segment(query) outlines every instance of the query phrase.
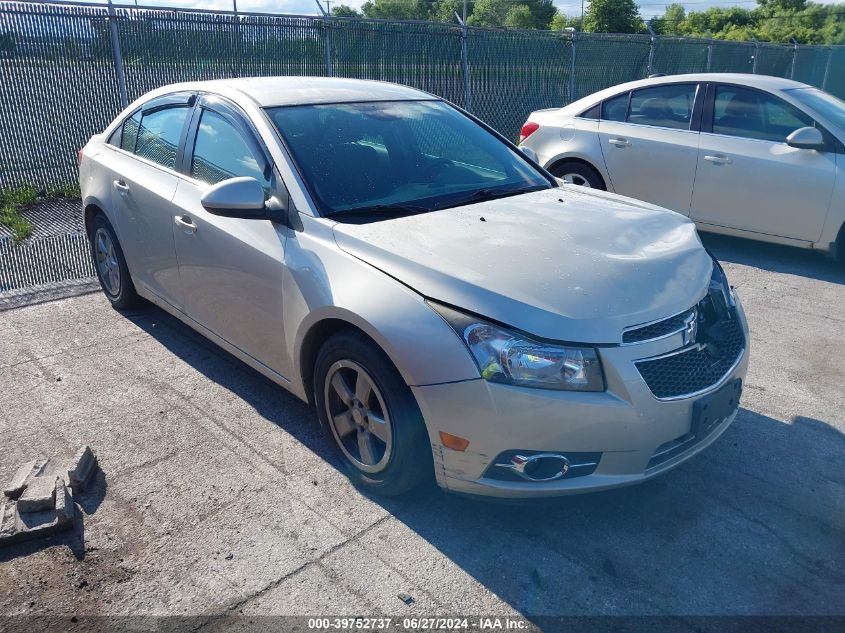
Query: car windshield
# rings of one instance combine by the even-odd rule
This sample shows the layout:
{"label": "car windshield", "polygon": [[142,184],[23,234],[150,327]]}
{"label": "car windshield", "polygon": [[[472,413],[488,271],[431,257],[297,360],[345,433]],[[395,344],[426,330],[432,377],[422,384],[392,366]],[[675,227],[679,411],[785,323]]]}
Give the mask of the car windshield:
{"label": "car windshield", "polygon": [[370,213],[389,216],[418,213],[551,187],[549,181],[517,152],[444,101],[429,100],[355,103],[280,107],[267,110],[285,142],[322,213],[337,218]]}
{"label": "car windshield", "polygon": [[788,94],[815,111],[827,119],[832,123],[841,129],[845,131],[845,102],[821,90],[814,88],[787,89]]}

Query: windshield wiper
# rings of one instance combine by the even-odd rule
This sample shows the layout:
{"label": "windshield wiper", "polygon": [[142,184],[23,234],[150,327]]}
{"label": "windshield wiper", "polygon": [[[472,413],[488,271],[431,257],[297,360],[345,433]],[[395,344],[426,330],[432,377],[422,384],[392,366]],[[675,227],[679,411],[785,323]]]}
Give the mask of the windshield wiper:
{"label": "windshield wiper", "polygon": [[350,209],[333,212],[328,216],[334,218],[367,216],[388,217],[396,217],[426,213],[433,209],[426,207],[413,205],[395,204],[379,204],[371,206]]}
{"label": "windshield wiper", "polygon": [[531,186],[523,186],[512,188],[487,188],[476,190],[466,197],[453,202],[450,206],[460,206],[480,202],[537,191],[549,188],[549,184],[542,184]]}

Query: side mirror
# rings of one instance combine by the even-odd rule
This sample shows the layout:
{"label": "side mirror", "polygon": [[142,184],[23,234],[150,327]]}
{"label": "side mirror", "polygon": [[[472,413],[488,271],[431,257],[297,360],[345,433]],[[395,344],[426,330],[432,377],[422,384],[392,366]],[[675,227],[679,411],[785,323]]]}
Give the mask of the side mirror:
{"label": "side mirror", "polygon": [[826,144],[821,131],[814,127],[803,127],[792,132],[786,139],[786,144],[794,148],[803,149],[820,150],[825,148]]}
{"label": "side mirror", "polygon": [[265,193],[263,187],[254,177],[238,177],[225,180],[214,185],[205,192],[201,199],[201,204],[209,213],[225,217],[252,219],[263,219],[267,217],[265,206]]}
{"label": "side mirror", "polygon": [[538,163],[538,156],[534,150],[528,147],[523,146],[519,147],[519,148],[522,153],[531,160],[536,163]]}

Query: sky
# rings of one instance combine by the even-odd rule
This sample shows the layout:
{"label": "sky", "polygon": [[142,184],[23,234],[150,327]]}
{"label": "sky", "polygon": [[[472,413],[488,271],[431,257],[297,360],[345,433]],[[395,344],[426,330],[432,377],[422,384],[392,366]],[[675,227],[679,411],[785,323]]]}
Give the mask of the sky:
{"label": "sky", "polygon": [[[317,14],[316,0],[237,0],[238,10],[278,13],[303,14]],[[232,9],[232,0],[138,0],[139,5],[210,9]],[[714,6],[728,7],[737,6],[748,8],[756,6],[756,0],[691,0],[682,3],[688,11],[705,10]],[[640,12],[645,18],[662,15],[666,6],[672,0],[639,0]],[[569,16],[577,16],[581,14],[581,0],[554,0],[558,9]],[[332,7],[337,2],[359,8],[365,0],[330,0]],[[133,4],[135,0],[114,0],[116,4]],[[813,0],[818,3],[830,4],[838,0]],[[320,1],[325,7],[325,0]]]}

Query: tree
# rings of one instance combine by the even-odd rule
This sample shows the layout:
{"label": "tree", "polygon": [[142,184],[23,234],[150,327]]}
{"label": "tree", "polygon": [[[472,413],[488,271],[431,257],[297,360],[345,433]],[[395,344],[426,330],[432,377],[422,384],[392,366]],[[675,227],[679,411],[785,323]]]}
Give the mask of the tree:
{"label": "tree", "polygon": [[639,14],[639,8],[633,0],[592,0],[584,20],[584,30],[590,32],[621,33],[637,33],[645,30],[645,25]]}
{"label": "tree", "polygon": [[[463,16],[463,0],[439,0],[432,5],[431,18],[436,21],[454,23],[456,19],[455,15]],[[472,14],[472,10],[474,6],[474,2],[467,2],[468,17]]]}
{"label": "tree", "polygon": [[472,15],[468,18],[468,23],[472,25],[494,27],[503,25],[508,11],[511,7],[510,0],[477,0],[474,4]]}
{"label": "tree", "polygon": [[548,29],[557,11],[554,6],[552,0],[523,0],[515,5],[513,0],[477,0],[474,4],[472,14],[468,22],[473,25],[494,27],[501,26],[513,26],[521,28],[538,29]]}
{"label": "tree", "polygon": [[362,14],[357,10],[347,5],[340,5],[336,6],[331,9],[331,15],[337,17],[353,18],[357,18],[362,17]]}
{"label": "tree", "polygon": [[370,18],[391,19],[420,20],[426,20],[430,18],[430,4],[425,0],[367,0],[362,6],[362,11],[365,16]]}
{"label": "tree", "polygon": [[505,16],[504,25],[511,28],[530,29],[535,28],[535,19],[529,7],[524,4],[519,4],[511,7]]}
{"label": "tree", "polygon": [[653,28],[656,33],[666,35],[682,35],[682,26],[686,18],[686,11],[682,4],[673,3],[667,6],[663,16],[655,19],[652,23]]}

